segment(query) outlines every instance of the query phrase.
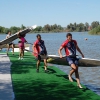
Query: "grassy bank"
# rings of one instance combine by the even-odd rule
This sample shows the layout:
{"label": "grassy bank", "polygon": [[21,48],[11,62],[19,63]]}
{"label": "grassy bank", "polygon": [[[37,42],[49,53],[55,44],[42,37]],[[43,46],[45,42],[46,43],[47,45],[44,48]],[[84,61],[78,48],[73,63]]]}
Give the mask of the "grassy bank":
{"label": "grassy bank", "polygon": [[69,82],[68,77],[66,74],[57,68],[53,66],[48,66],[49,73],[44,73],[43,63],[41,63],[40,70],[40,72],[38,73],[36,73],[36,62],[33,56],[29,53],[25,53],[25,55],[24,60],[18,60],[18,53],[15,53],[15,55],[13,55],[10,53],[9,52],[9,56],[12,63],[11,68],[12,79],[13,87],[16,99],[17,100],[100,100],[100,96],[99,96],[84,86],[83,85],[84,89],[80,89],[76,86],[76,82],[74,81],[73,83]]}
{"label": "grassy bank", "polygon": [[95,28],[94,28],[88,32],[90,33],[88,34],[95,35],[100,35],[100,25],[99,25]]}

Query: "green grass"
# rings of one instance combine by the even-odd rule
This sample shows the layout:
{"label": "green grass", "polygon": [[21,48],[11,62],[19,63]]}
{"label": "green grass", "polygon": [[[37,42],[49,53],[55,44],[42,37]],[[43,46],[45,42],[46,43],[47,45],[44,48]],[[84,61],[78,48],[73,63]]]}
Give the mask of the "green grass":
{"label": "green grass", "polygon": [[84,86],[83,85],[84,89],[80,89],[76,86],[76,82],[72,82],[74,83],[69,82],[68,77],[66,74],[57,68],[53,66],[48,66],[49,73],[44,73],[43,63],[41,63],[40,70],[40,72],[38,73],[36,73],[36,62],[34,58],[31,54],[32,53],[25,53],[25,55],[24,60],[18,60],[18,53],[15,53],[14,57],[10,52],[9,55],[9,56],[12,63],[11,70],[12,77],[13,89],[15,94],[16,100],[100,100],[100,96],[99,96]]}

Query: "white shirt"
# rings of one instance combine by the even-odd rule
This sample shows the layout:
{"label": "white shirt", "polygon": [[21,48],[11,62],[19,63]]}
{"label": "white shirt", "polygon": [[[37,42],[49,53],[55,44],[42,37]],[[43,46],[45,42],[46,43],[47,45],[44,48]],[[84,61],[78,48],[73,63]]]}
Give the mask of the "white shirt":
{"label": "white shirt", "polygon": [[[6,39],[10,37],[11,35],[8,34],[6,37]],[[12,43],[14,42],[11,42],[8,44]]]}

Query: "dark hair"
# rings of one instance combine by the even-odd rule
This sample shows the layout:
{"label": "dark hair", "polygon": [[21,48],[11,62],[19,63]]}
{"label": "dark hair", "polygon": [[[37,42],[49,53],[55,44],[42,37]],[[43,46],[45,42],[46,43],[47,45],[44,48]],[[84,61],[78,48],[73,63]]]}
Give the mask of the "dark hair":
{"label": "dark hair", "polygon": [[42,36],[39,34],[36,35],[37,38]]}
{"label": "dark hair", "polygon": [[11,31],[6,32],[9,33],[10,32],[11,34]]}
{"label": "dark hair", "polygon": [[20,35],[20,37],[25,37],[26,35],[25,33],[24,35]]}
{"label": "dark hair", "polygon": [[71,33],[67,33],[66,37],[71,36],[73,35]]}

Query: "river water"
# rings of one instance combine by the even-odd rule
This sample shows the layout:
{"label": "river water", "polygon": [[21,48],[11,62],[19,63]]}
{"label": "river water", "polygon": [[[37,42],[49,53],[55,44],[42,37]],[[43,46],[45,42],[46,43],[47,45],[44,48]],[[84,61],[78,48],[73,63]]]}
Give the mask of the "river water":
{"label": "river water", "polygon": [[[78,44],[78,45],[86,58],[88,58],[99,59],[100,61],[100,36],[96,35],[90,35],[86,32],[73,32],[72,31],[73,39],[77,40]],[[79,67],[79,71],[81,83],[99,95],[100,95],[100,66],[96,67]],[[58,50],[60,46],[66,39],[66,33],[41,33],[42,38],[45,42],[46,47],[48,52],[48,54],[58,55]],[[33,43],[36,39],[36,34],[33,34],[29,33],[26,35],[26,39],[29,43]],[[54,65],[59,68],[67,74],[69,74],[69,72],[71,68],[68,66]],[[2,34],[1,36],[0,34],[0,40],[4,39],[6,36],[6,34]],[[19,40],[15,40],[14,43],[17,43],[18,41]],[[63,55],[65,54],[63,49]],[[81,55],[77,52],[77,53],[79,56]],[[74,76],[73,74],[73,78],[75,78]],[[87,40],[84,39],[87,38]],[[6,49],[3,50],[6,51]]]}

